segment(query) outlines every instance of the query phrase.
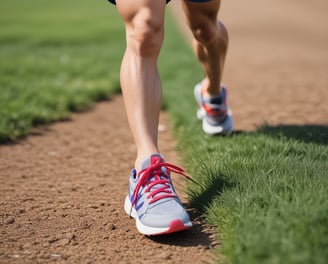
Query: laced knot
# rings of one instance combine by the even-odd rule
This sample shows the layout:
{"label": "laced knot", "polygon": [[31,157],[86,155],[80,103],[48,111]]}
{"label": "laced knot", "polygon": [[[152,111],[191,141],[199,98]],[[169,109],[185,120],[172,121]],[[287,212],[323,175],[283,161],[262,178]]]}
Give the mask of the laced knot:
{"label": "laced knot", "polygon": [[188,179],[189,180],[193,181],[190,177],[186,175],[183,169],[175,165],[158,160],[145,169],[139,171],[137,175],[139,178],[138,182],[134,191],[132,205],[131,210],[136,204],[138,199],[139,191],[141,187],[145,187],[145,194],[147,194],[147,199],[150,199],[149,204],[151,204],[159,200],[164,198],[177,197],[177,196],[171,187],[170,171],[176,173]]}

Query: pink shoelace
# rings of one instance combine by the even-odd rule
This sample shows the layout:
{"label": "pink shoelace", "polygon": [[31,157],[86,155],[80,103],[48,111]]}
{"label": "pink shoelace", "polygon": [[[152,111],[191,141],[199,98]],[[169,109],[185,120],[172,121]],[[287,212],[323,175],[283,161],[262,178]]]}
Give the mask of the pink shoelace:
{"label": "pink shoelace", "polygon": [[[148,167],[140,171],[137,175],[139,178],[139,180],[134,191],[132,205],[131,210],[136,203],[138,199],[138,195],[140,188],[146,186],[145,193],[150,193],[147,195],[147,199],[151,199],[149,205],[159,200],[164,198],[177,197],[177,195],[172,191],[170,187],[171,183],[170,178],[170,172],[174,172],[194,182],[194,180],[185,174],[185,171],[181,168],[175,165],[168,163],[159,161],[154,164],[152,164]],[[161,185],[162,186],[151,191],[151,189],[157,185]],[[168,173],[164,173],[161,168],[165,167]]]}

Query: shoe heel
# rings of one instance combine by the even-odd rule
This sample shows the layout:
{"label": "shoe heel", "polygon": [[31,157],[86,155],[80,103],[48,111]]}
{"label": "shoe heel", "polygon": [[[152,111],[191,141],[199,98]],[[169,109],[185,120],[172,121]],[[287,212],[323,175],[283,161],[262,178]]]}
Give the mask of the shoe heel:
{"label": "shoe heel", "polygon": [[124,206],[124,210],[128,216],[129,215],[131,217],[136,218],[136,212],[134,208],[132,208],[132,204],[131,203],[128,194],[125,199]]}

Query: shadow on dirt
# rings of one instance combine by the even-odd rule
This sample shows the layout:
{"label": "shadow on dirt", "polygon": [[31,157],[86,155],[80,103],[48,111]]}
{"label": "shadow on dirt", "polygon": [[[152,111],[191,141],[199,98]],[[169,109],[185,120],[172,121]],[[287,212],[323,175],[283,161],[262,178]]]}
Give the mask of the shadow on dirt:
{"label": "shadow on dirt", "polygon": [[220,195],[223,190],[231,188],[236,185],[226,180],[224,175],[219,175],[221,176],[214,177],[212,182],[204,187],[200,194],[190,194],[190,206],[186,205],[186,208],[189,208],[188,211],[193,223],[193,227],[191,229],[177,233],[161,236],[153,237],[149,237],[154,241],[160,243],[182,246],[182,247],[201,246],[207,249],[212,248],[218,244],[218,242],[215,236],[215,228],[210,226],[206,224],[205,218],[202,214],[210,204],[216,196]]}
{"label": "shadow on dirt", "polygon": [[214,232],[213,228],[206,225],[204,220],[199,211],[193,208],[189,208],[188,212],[193,223],[193,227],[187,230],[175,233],[159,236],[147,237],[157,243],[166,244],[184,247],[189,247],[200,246],[204,248],[204,249],[208,249],[214,247],[217,243],[215,239]]}

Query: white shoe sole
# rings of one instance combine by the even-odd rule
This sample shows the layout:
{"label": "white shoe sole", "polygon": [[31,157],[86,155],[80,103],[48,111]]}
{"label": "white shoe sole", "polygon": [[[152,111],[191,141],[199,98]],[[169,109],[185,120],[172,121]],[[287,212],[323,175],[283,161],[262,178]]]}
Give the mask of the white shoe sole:
{"label": "white shoe sole", "polygon": [[172,233],[184,230],[189,228],[192,227],[192,223],[189,221],[188,223],[184,223],[180,220],[179,219],[171,221],[169,226],[164,228],[158,227],[151,227],[143,225],[139,219],[136,211],[133,207],[131,211],[132,206],[130,200],[128,196],[126,196],[124,206],[125,213],[132,217],[136,220],[136,226],[138,231],[142,234],[151,236],[152,235],[160,235]]}
{"label": "white shoe sole", "polygon": [[232,133],[234,128],[233,126],[233,122],[232,113],[230,109],[228,109],[227,117],[226,118],[223,122],[218,125],[213,125],[209,123],[206,119],[205,114],[205,110],[201,108],[199,108],[197,112],[197,118],[201,120],[202,120],[202,127],[204,132],[209,135],[228,135]]}

